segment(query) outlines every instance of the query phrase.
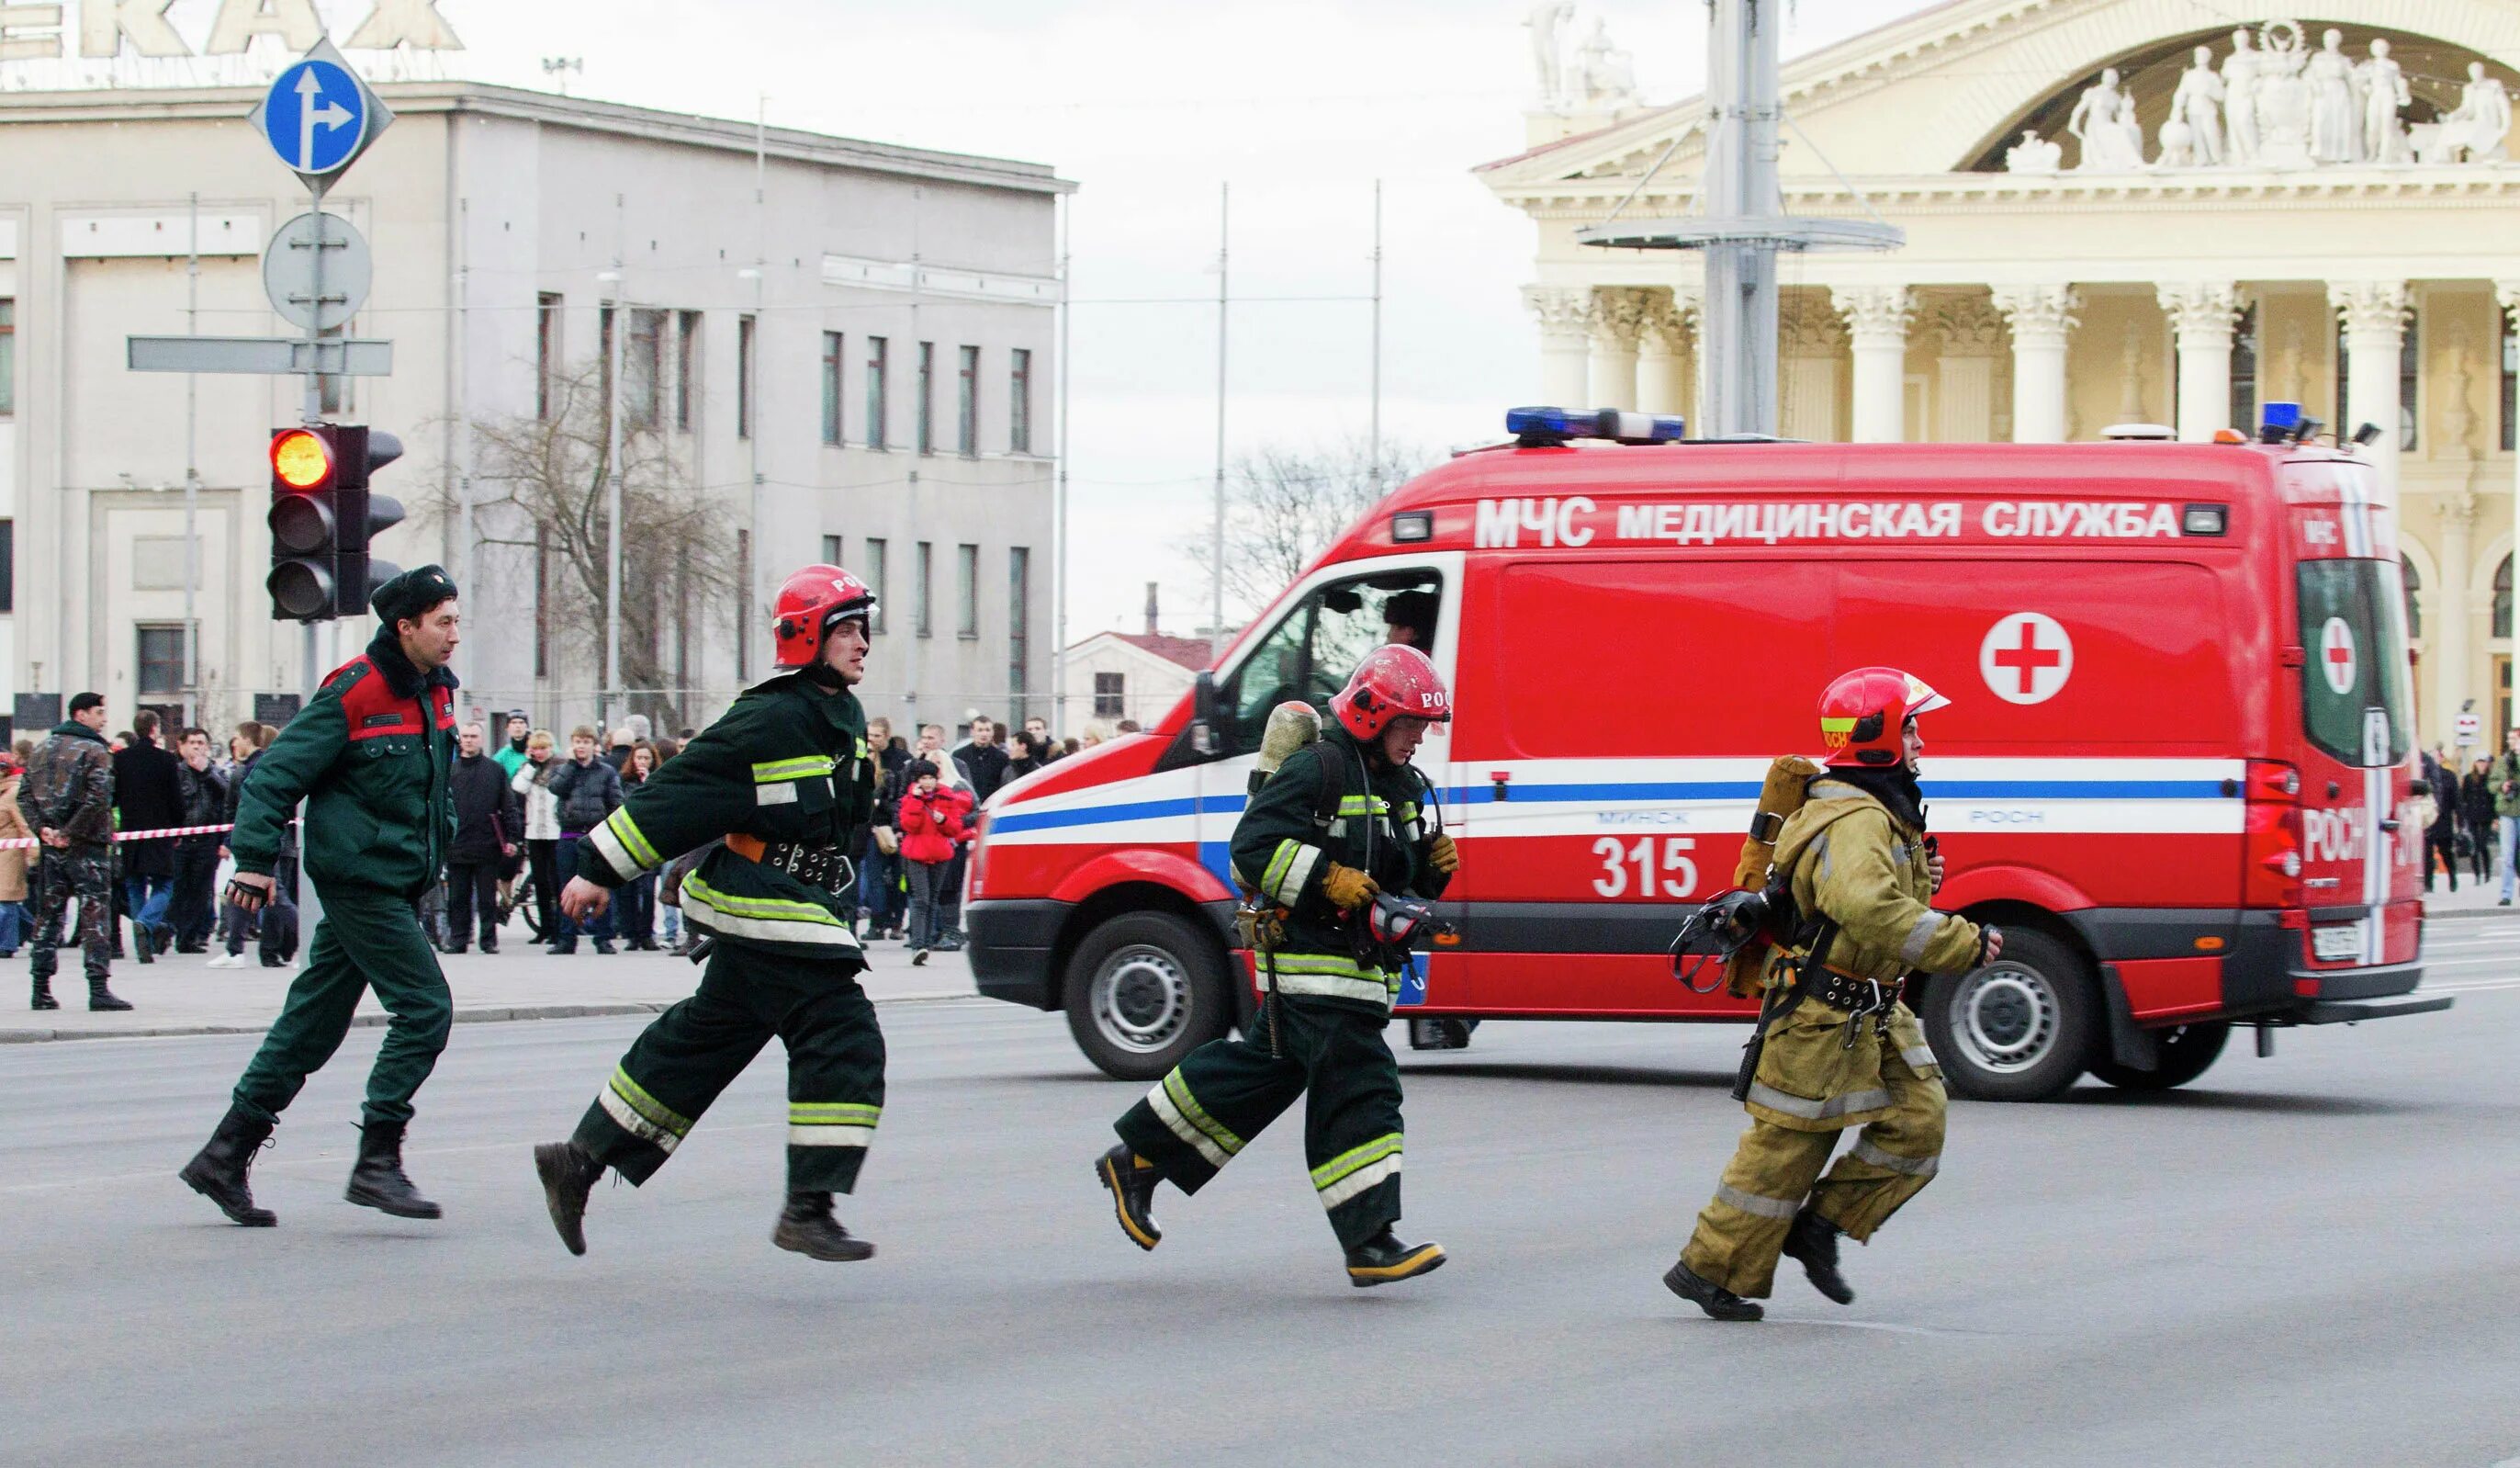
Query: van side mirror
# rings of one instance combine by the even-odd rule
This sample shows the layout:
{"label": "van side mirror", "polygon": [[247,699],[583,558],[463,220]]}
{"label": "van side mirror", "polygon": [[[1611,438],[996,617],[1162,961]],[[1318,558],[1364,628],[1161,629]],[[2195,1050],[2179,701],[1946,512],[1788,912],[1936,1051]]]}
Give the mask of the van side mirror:
{"label": "van side mirror", "polygon": [[1193,711],[1190,736],[1192,748],[1201,756],[1213,756],[1218,746],[1217,727],[1219,720],[1217,692],[1212,671],[1203,669],[1196,674],[1193,687]]}

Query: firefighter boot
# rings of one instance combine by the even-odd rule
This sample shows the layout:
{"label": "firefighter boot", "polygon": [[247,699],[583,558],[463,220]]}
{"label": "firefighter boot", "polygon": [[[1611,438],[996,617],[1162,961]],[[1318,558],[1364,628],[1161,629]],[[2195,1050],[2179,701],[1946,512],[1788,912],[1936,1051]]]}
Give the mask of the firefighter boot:
{"label": "firefighter boot", "polygon": [[108,980],[105,975],[92,973],[88,977],[89,993],[88,1008],[91,1012],[111,1011],[129,1011],[134,1007],[130,1002],[112,994],[108,986]]}
{"label": "firefighter boot", "polygon": [[872,1257],[876,1251],[873,1243],[852,1237],[832,1215],[832,1195],[827,1191],[790,1191],[771,1239],[778,1247],[824,1262],[858,1262]]}
{"label": "firefighter boot", "polygon": [[1095,1168],[1099,1181],[1111,1193],[1118,1222],[1133,1243],[1143,1250],[1152,1251],[1162,1239],[1162,1231],[1150,1214],[1151,1200],[1160,1175],[1155,1169],[1135,1154],[1126,1144],[1117,1145],[1099,1158]]}
{"label": "firefighter boot", "polygon": [[1838,1228],[1807,1206],[1797,1214],[1782,1246],[1781,1254],[1800,1262],[1814,1288],[1839,1306],[1851,1304],[1855,1296],[1839,1269]]}
{"label": "firefighter boot", "polygon": [[586,1254],[583,1221],[593,1185],[604,1172],[604,1166],[573,1140],[535,1146],[534,1163],[546,1193],[549,1213],[564,1246],[574,1257]]}
{"label": "firefighter boot", "polygon": [[1387,1226],[1377,1236],[1347,1252],[1346,1265],[1353,1287],[1364,1288],[1400,1281],[1437,1269],[1447,1260],[1441,1245],[1431,1242],[1414,1247],[1401,1243]]}
{"label": "firefighter boot", "polygon": [[359,1155],[344,1194],[347,1201],[404,1218],[434,1219],[443,1216],[440,1206],[422,1197],[403,1170],[400,1157],[404,1124],[392,1122],[370,1122],[362,1124]]}
{"label": "firefighter boot", "polygon": [[273,1124],[255,1118],[234,1105],[220,1120],[210,1139],[179,1173],[180,1180],[214,1203],[235,1223],[249,1227],[275,1226],[277,1215],[252,1203],[247,1174],[252,1159],[274,1131]]}
{"label": "firefighter boot", "polygon": [[1764,1309],[1759,1304],[1745,1300],[1727,1289],[1716,1285],[1691,1271],[1685,1262],[1676,1262],[1663,1277],[1663,1282],[1675,1294],[1695,1304],[1711,1318],[1729,1321],[1757,1321],[1763,1318]]}

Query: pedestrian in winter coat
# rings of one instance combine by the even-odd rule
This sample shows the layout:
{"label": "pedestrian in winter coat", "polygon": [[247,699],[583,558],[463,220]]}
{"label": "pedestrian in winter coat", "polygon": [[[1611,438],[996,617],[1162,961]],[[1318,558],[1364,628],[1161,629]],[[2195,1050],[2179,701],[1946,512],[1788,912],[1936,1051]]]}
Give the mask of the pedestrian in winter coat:
{"label": "pedestrian in winter coat", "polygon": [[499,874],[522,839],[522,798],[511,785],[498,761],[484,751],[486,731],[480,723],[466,723],[461,732],[458,754],[450,773],[457,831],[449,846],[446,870],[448,894],[447,926],[449,952],[465,953],[472,938],[474,912],[478,908],[481,951],[486,954],[497,952]]}
{"label": "pedestrian in winter coat", "polygon": [[[128,747],[113,755],[115,807],[120,832],[171,829],[182,825],[182,805],[177,774],[180,761],[163,747],[160,721],[155,711],[141,710],[133,718],[133,736]],[[125,909],[134,924],[137,955],[144,964],[172,943],[173,931],[167,920],[173,896],[176,868],[175,838],[117,842],[117,853]]]}
{"label": "pedestrian in winter coat", "polygon": [[[592,727],[580,726],[570,733],[571,758],[551,776],[548,788],[558,803],[560,830],[558,868],[562,874],[576,871],[576,846],[579,840],[604,822],[622,803],[622,786],[617,768],[596,757],[597,733]],[[616,951],[612,945],[615,916],[608,906],[583,931],[594,940],[596,952],[609,956]],[[562,914],[559,940],[552,947],[555,953],[574,953],[580,926]]]}
{"label": "pedestrian in winter coat", "polygon": [[954,859],[967,837],[963,823],[964,806],[959,794],[940,785],[937,767],[924,759],[913,761],[906,770],[910,785],[898,803],[900,856],[906,864],[909,886],[909,943],[914,953],[913,965],[924,964],[926,951],[937,943],[942,888]]}
{"label": "pedestrian in winter coat", "polygon": [[[653,933],[657,873],[647,872],[617,889],[616,923],[624,949],[631,951],[658,951]],[[653,744],[644,741],[633,745],[619,772],[623,802],[657,771],[658,761]]]}
{"label": "pedestrian in winter coat", "polygon": [[2480,757],[2473,760],[2470,769],[2459,781],[2458,803],[2462,824],[2469,839],[2469,853],[2474,880],[2480,886],[2493,876],[2495,818],[2493,795],[2487,781],[2490,760]]}
{"label": "pedestrian in winter coat", "polygon": [[2505,750],[2495,757],[2487,770],[2486,782],[2492,797],[2497,823],[2497,847],[2499,868],[2499,905],[2511,905],[2515,889],[2515,865],[2520,858],[2520,728],[2507,732]]}
{"label": "pedestrian in winter coat", "polygon": [[522,801],[524,836],[536,905],[538,928],[545,942],[556,942],[559,935],[556,901],[561,883],[558,852],[561,832],[557,800],[548,787],[562,765],[554,757],[557,743],[549,730],[536,729],[528,736],[527,762],[512,776],[511,787]]}
{"label": "pedestrian in winter coat", "polygon": [[18,792],[22,812],[40,840],[32,887],[31,1009],[58,1009],[50,985],[57,966],[56,950],[68,902],[79,901],[78,935],[93,1010],[126,1010],[133,1007],[109,990],[112,916],[111,896],[113,824],[113,770],[112,751],[103,736],[106,717],[103,696],[87,691],[71,697],[68,719],[54,729],[30,760]]}
{"label": "pedestrian in winter coat", "polygon": [[[168,914],[178,952],[192,954],[205,953],[217,917],[216,877],[225,843],[225,832],[207,831],[176,838],[173,895]],[[181,827],[195,828],[224,823],[229,800],[229,783],[212,762],[210,737],[204,729],[187,728],[180,739],[177,777]]]}
{"label": "pedestrian in winter coat", "polygon": [[[33,853],[31,847],[0,846],[0,958],[13,958],[22,940],[27,913],[24,904],[28,895],[27,876]],[[0,842],[31,840],[34,834],[23,817],[16,799],[23,770],[11,757],[0,756]]]}

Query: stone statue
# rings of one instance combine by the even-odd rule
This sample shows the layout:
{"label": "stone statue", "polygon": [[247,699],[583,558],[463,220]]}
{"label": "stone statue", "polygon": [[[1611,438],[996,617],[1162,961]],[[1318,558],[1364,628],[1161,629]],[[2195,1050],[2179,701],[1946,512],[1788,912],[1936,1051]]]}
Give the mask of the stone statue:
{"label": "stone statue", "polygon": [[2257,131],[2255,161],[2262,166],[2288,168],[2309,166],[2313,161],[2313,115],[2312,84],[2303,73],[2308,61],[2306,39],[2297,22],[2281,21],[2267,25],[2262,33],[2261,59],[2251,96]]}
{"label": "stone statue", "polygon": [[2228,119],[2228,157],[2233,163],[2247,165],[2257,161],[2258,136],[2254,97],[2265,58],[2252,44],[2252,32],[2244,27],[2232,31],[2232,51],[2223,64],[2222,76]]}
{"label": "stone statue", "polygon": [[2500,161],[2508,158],[2507,138],[2512,122],[2512,107],[2503,83],[2488,74],[2483,62],[2471,62],[2467,68],[2469,79],[2463,88],[2459,107],[2444,120],[2457,127],[2456,147],[2472,161]]}
{"label": "stone statue", "polygon": [[2081,142],[2080,171],[2131,171],[2142,168],[2140,128],[2135,117],[2132,99],[2120,89],[2120,73],[2113,68],[2104,69],[2098,81],[2081,94],[2068,119],[2066,130]]}
{"label": "stone statue", "polygon": [[2163,126],[2163,165],[2174,165],[2170,157],[2172,122],[2185,125],[2188,162],[2209,167],[2226,161],[2222,107],[2226,94],[2226,79],[2214,70],[2210,47],[2200,46],[2193,49],[2191,67],[2182,72],[2173,97],[2171,118]]}
{"label": "stone statue", "polygon": [[1566,95],[1560,58],[1559,28],[1573,19],[1574,7],[1570,0],[1544,0],[1531,7],[1524,24],[1531,32],[1532,51],[1542,105],[1556,107]]}
{"label": "stone statue", "polygon": [[2362,111],[2356,93],[2357,79],[2352,62],[2342,50],[2342,31],[2331,27],[2323,32],[2321,49],[2310,57],[2305,70],[2310,83],[2312,127],[2311,152],[2314,162],[2346,163],[2362,161]]}
{"label": "stone statue", "polygon": [[2400,163],[2408,161],[2407,137],[2398,113],[2412,100],[2401,66],[2391,59],[2389,41],[2377,37],[2368,44],[2369,60],[2357,68],[2364,101],[2362,146],[2363,161],[2376,163]]}
{"label": "stone statue", "polygon": [[1597,17],[1591,35],[1578,47],[1574,94],[1587,103],[1616,106],[1633,101],[1636,92],[1632,55],[1614,46],[1608,35],[1605,19]]}
{"label": "stone statue", "polygon": [[2004,161],[2006,172],[2030,174],[2050,174],[2058,172],[2062,165],[2062,149],[2060,144],[2052,140],[2042,139],[2035,129],[2024,130],[2019,142],[2006,150]]}

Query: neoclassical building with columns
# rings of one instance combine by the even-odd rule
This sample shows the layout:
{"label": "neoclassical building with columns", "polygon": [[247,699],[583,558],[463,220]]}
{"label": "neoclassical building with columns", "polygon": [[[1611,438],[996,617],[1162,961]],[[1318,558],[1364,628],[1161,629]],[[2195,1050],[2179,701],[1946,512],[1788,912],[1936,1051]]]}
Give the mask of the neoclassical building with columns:
{"label": "neoclassical building with columns", "polygon": [[[2173,0],[1947,0],[1784,66],[1783,206],[1791,214],[1888,219],[1908,236],[1896,252],[1783,256],[1778,382],[1783,435],[1821,440],[2052,441],[2094,438],[2119,422],[2164,423],[2189,440],[2254,422],[2260,402],[2289,399],[2346,432],[2367,421],[2384,430],[2370,451],[2402,515],[2423,741],[2447,743],[2470,700],[2489,731],[2512,726],[2515,391],[2520,376],[2520,163],[2511,102],[2520,92],[2520,7],[2509,0],[2333,0],[2234,24],[2225,11]],[[1695,403],[1700,257],[1688,252],[1600,249],[1576,242],[1587,224],[1691,213],[1707,115],[1701,98],[1658,108],[1598,93],[1534,108],[1527,152],[1480,167],[1479,179],[1537,226],[1536,280],[1522,290],[1539,331],[1538,401],[1687,413]]]}

